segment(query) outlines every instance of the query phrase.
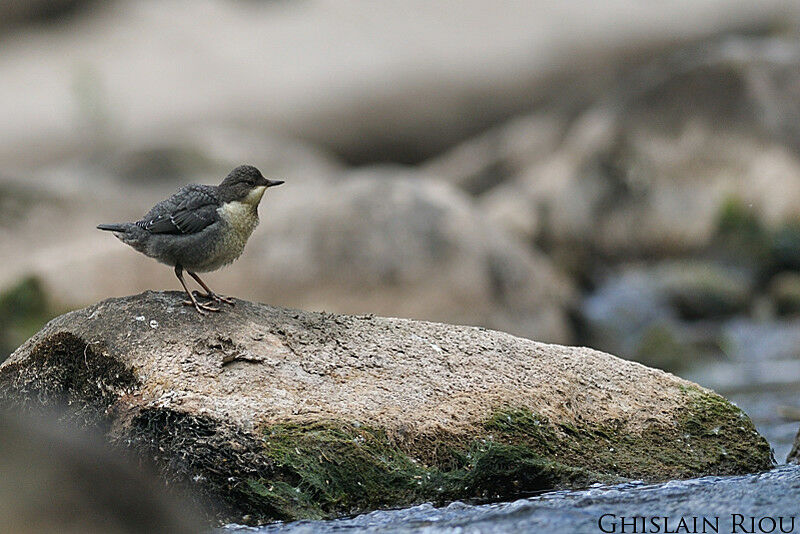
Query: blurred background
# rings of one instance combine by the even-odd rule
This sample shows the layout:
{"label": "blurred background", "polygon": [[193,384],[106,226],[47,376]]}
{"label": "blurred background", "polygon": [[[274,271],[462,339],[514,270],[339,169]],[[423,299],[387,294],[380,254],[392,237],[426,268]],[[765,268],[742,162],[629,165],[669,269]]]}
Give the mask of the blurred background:
{"label": "blurred background", "polygon": [[800,419],[800,3],[786,0],[641,0],[492,2],[487,1],[179,0],[13,0],[0,7],[0,361],[54,315],[107,298],[153,289],[181,289],[171,269],[136,253],[94,225],[138,219],[152,204],[189,182],[216,184],[236,165],[247,162],[287,184],[269,192],[260,205],[261,223],[239,262],[206,278],[217,292],[276,305],[337,312],[370,313],[484,326],[543,341],[590,346],[676,373],[725,394],[749,413],[784,461]]}

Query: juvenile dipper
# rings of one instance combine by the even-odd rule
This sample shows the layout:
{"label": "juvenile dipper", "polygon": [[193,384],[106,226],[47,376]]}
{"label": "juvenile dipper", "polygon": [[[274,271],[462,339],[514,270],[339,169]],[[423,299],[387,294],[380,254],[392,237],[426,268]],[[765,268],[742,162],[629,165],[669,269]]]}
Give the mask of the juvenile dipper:
{"label": "juvenile dipper", "polygon": [[155,205],[144,217],[136,222],[98,225],[98,229],[113,232],[117,238],[142,253],[174,268],[176,274],[189,298],[184,304],[193,305],[200,314],[220,311],[220,307],[207,303],[199,302],[188,288],[183,276],[184,268],[202,287],[207,294],[197,296],[219,303],[234,304],[234,300],[214,293],[196,273],[213,271],[236,260],[242,253],[246,243],[259,221],[257,208],[267,188],[285,183],[279,180],[267,180],[254,166],[242,165],[232,170],[219,186],[190,184],[180,189],[177,193]]}

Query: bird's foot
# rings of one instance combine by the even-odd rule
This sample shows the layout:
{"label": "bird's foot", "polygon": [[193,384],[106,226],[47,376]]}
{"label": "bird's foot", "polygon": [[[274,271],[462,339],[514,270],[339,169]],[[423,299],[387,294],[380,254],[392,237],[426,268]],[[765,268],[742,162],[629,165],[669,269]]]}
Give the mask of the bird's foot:
{"label": "bird's foot", "polygon": [[194,306],[197,311],[202,315],[206,315],[206,312],[220,312],[220,308],[209,304],[201,303],[195,300],[184,300],[182,305],[189,306]]}
{"label": "bird's foot", "polygon": [[235,299],[228,297],[222,296],[215,293],[200,293],[197,291],[192,292],[196,298],[202,298],[211,300],[215,302],[227,304],[231,306],[235,306]]}

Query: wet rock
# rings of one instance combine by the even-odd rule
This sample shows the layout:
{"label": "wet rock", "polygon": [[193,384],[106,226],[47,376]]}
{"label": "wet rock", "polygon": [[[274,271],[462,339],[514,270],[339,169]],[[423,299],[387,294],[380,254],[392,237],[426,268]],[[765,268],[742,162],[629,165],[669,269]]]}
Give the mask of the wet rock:
{"label": "wet rock", "polygon": [[788,456],[786,461],[789,463],[800,463],[800,431],[798,431],[793,447]]}
{"label": "wet rock", "polygon": [[[669,369],[675,370],[699,357],[703,351],[698,349],[711,340],[704,338],[698,330],[689,327],[689,320],[717,320],[745,311],[749,305],[752,293],[752,279],[745,273],[712,263],[697,260],[669,262],[649,267],[639,266],[628,267],[618,274],[610,276],[599,288],[585,299],[580,310],[590,345],[657,366],[670,365]],[[715,336],[714,330],[705,326],[706,335]]]}
{"label": "wet rock", "polygon": [[679,378],[589,349],[547,345],[477,328],[366,316],[356,317],[282,309],[240,301],[223,312],[203,317],[183,305],[180,293],[149,293],[107,301],[54,319],[0,367],[0,397],[16,405],[67,404],[72,424],[100,424],[110,440],[157,462],[166,480],[190,482],[222,518],[257,520],[323,517],[421,502],[469,498],[504,499],[530,491],[628,478],[656,480],[759,471],[772,466],[770,448],[739,409],[711,392]]}
{"label": "wet rock", "polygon": [[55,424],[51,417],[14,415],[0,410],[0,469],[4,475],[0,479],[0,513],[5,531],[20,534],[40,534],[48,532],[68,532],[92,534],[177,533],[197,533],[203,529],[195,510],[174,495],[168,496],[155,476],[129,464],[120,451],[111,451],[102,438],[83,429],[70,431]]}

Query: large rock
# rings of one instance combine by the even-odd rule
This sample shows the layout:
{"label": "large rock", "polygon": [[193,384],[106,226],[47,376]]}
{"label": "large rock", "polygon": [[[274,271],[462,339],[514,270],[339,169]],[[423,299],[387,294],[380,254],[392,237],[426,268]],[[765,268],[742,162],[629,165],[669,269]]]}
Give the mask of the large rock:
{"label": "large rock", "polygon": [[67,404],[71,422],[101,424],[110,439],[156,461],[168,481],[190,481],[222,517],[258,521],[276,518],[322,517],[424,501],[471,498],[498,499],[552,487],[584,486],[592,482],[628,479],[662,480],[709,474],[747,473],[771,468],[770,446],[755,430],[745,414],[716,394],[671,375],[589,349],[543,344],[484,329],[368,316],[347,316],[297,311],[238,301],[233,309],[204,317],[181,305],[179,293],[147,293],[108,301],[58,317],[16,351],[0,368],[0,397],[16,405]]}

